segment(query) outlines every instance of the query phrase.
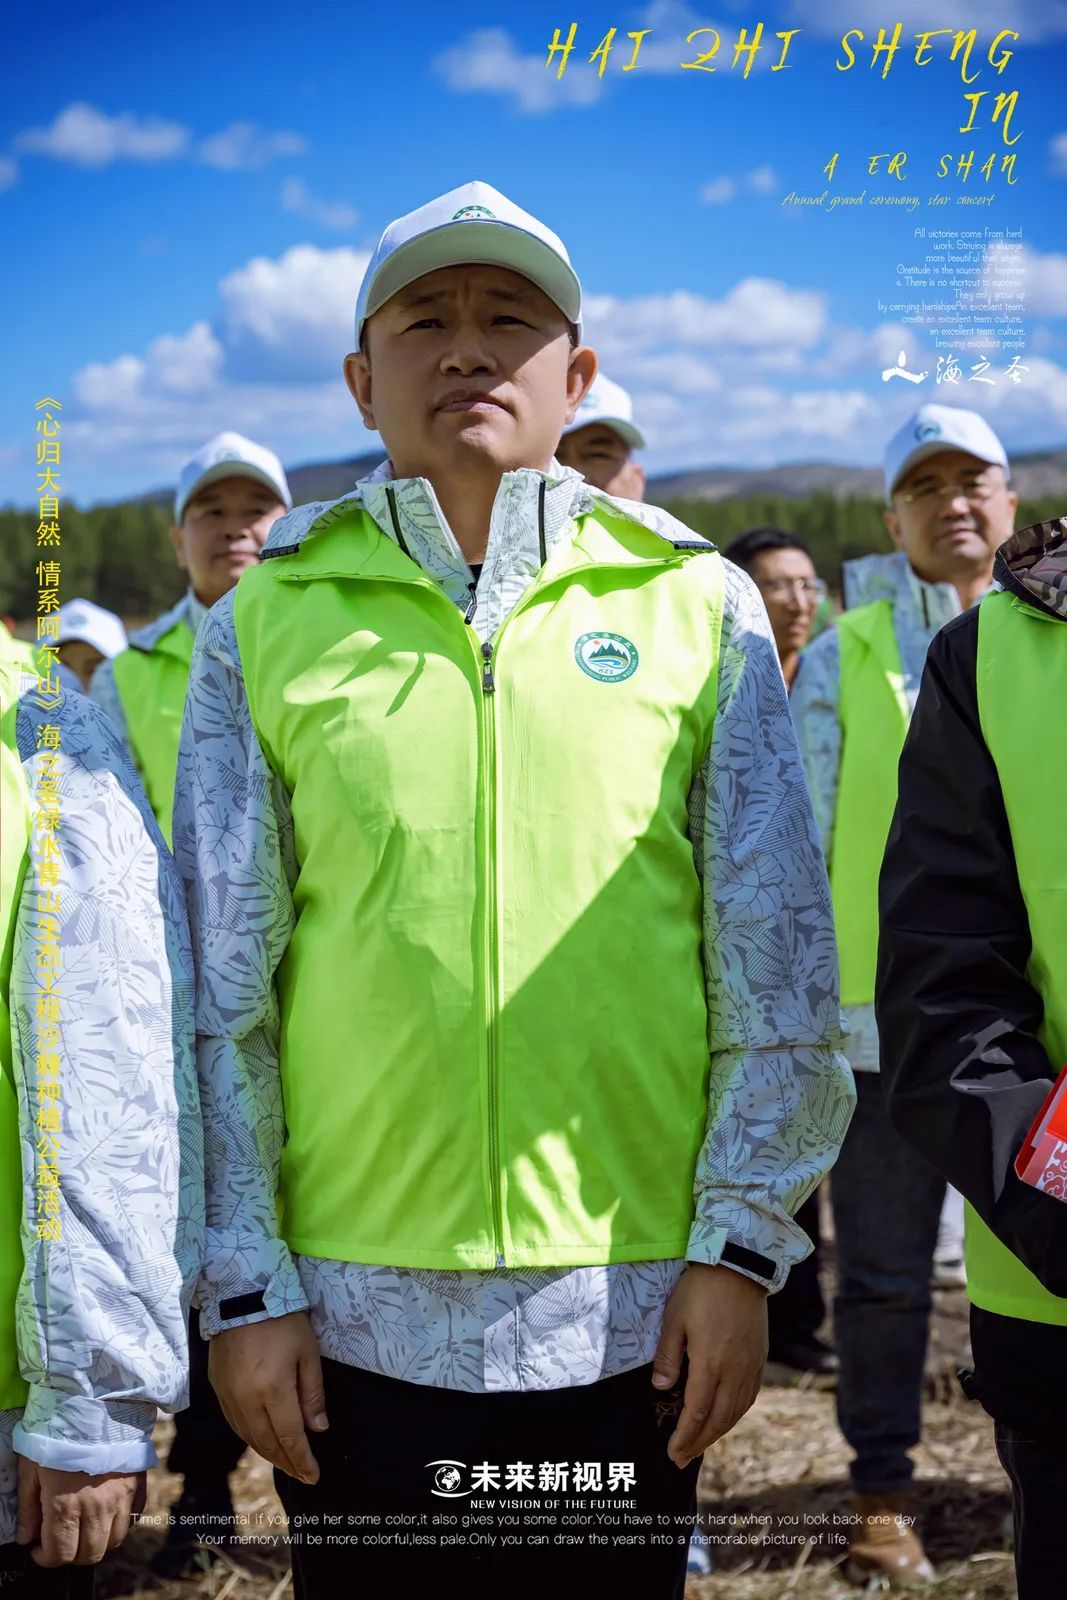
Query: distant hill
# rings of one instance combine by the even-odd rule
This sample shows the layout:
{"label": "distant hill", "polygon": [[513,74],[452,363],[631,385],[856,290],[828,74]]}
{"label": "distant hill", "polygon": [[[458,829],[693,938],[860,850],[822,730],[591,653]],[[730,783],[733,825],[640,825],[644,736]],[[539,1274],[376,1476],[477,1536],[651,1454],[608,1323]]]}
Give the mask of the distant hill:
{"label": "distant hill", "polygon": [[[830,463],[806,463],[767,468],[713,467],[658,475],[648,479],[647,498],[657,504],[678,499],[717,501],[763,495],[800,499],[822,490],[840,499],[856,496],[882,498],[882,474],[879,468],[860,468]],[[344,495],[383,458],[380,451],[332,462],[311,463],[286,470],[295,504],[334,500]],[[1025,501],[1061,495],[1067,508],[1067,450],[1019,455],[1013,459],[1013,484]],[[158,490],[136,497],[139,502],[170,504],[173,490]]]}
{"label": "distant hill", "polygon": [[[868,496],[881,499],[883,491],[882,470],[875,468],[858,468],[819,462],[761,469],[709,468],[651,477],[647,491],[649,500],[660,502],[677,499],[703,499],[714,501],[764,494],[788,498],[803,498],[817,491],[829,492],[840,499],[852,496]],[[1067,450],[1019,455],[1012,459],[1013,485],[1024,500],[1060,495],[1067,507]]]}

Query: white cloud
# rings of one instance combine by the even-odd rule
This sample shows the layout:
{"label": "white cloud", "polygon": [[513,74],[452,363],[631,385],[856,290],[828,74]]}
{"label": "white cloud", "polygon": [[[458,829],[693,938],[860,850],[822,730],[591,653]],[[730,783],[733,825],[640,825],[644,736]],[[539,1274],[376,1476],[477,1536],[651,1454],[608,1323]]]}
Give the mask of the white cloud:
{"label": "white cloud", "polygon": [[135,410],[146,397],[157,396],[182,399],[207,393],[216,388],[225,352],[207,323],[202,321],[195,324],[182,336],[162,335],[150,344],[143,359],[127,353],[108,363],[90,363],[75,376],[75,394],[80,403],[91,410],[119,413]]}
{"label": "white cloud", "polygon": [[83,101],[71,105],[58,114],[50,127],[25,130],[14,139],[15,148],[84,167],[99,168],[121,159],[153,162],[174,158],[185,150],[189,137],[188,130],[181,125],[158,118],[126,113],[111,117]]}
{"label": "white cloud", "polygon": [[1067,176],[1067,130],[1056,135],[1050,143],[1049,149],[1052,160],[1052,170],[1055,176]]}
{"label": "white cloud", "polygon": [[281,201],[283,210],[290,211],[308,218],[327,228],[338,231],[345,231],[354,227],[359,214],[356,209],[346,202],[327,202],[312,195],[301,178],[292,177],[285,180],[282,188]]}
{"label": "white cloud", "polygon": [[[1058,0],[942,0],[934,13],[926,0],[897,0],[897,4],[880,15],[875,23],[863,27],[868,40],[875,38],[879,26],[884,26],[889,37],[897,20],[903,24],[904,32],[901,43],[903,49],[909,32],[927,31],[932,27],[977,30],[987,49],[993,36],[1002,29],[1013,29],[1020,34],[1020,41],[1004,40],[1001,47],[1016,48],[1067,32],[1067,8]],[[862,21],[852,0],[793,0],[792,13],[798,23],[816,33],[838,37]]]}
{"label": "white cloud", "polygon": [[476,30],[439,54],[432,63],[434,71],[442,78],[447,88],[456,93],[493,93],[510,97],[519,111],[526,113],[545,113],[565,107],[587,107],[599,100],[605,82],[587,62],[574,51],[562,77],[557,77],[557,64],[546,66],[547,52],[523,56],[509,33],[500,27]]}
{"label": "white cloud", "polygon": [[74,377],[74,390],[77,400],[89,410],[122,411],[135,407],[141,398],[145,361],[131,354],[124,354],[107,363],[96,362],[85,365]]}
{"label": "white cloud", "polygon": [[18,177],[18,167],[16,162],[10,158],[0,156],[0,193],[5,192],[16,184]]}
{"label": "white cloud", "polygon": [[301,155],[307,151],[308,141],[301,135],[291,131],[266,132],[249,122],[235,122],[216,134],[201,141],[198,151],[200,159],[207,164],[223,170],[251,169],[261,167],[277,157]]}
{"label": "white cloud", "polygon": [[338,370],[343,355],[352,348],[356,297],[370,254],[347,247],[324,250],[302,243],[275,259],[257,257],[224,278],[218,287],[223,305],[221,335],[235,373],[241,376],[282,377],[296,381],[318,379]]}
{"label": "white cloud", "polygon": [[628,356],[623,363],[627,386],[647,389],[658,386],[670,390],[674,395],[687,397],[717,393],[723,388],[723,381],[717,370],[706,360],[685,351],[673,351],[668,353]]}
{"label": "white cloud", "polygon": [[744,350],[761,347],[789,345],[805,349],[817,343],[826,326],[825,296],[817,292],[794,289],[773,279],[746,278],[735,284],[721,300],[712,300],[685,290],[623,300],[610,296],[591,296],[586,300],[585,315],[588,340],[609,359],[611,352],[649,350],[662,343]]}
{"label": "white cloud", "polygon": [[721,204],[734,200],[742,186],[756,193],[767,194],[772,192],[778,187],[778,179],[773,169],[767,164],[743,174],[738,180],[728,176],[719,176],[703,186],[699,196],[702,202],[708,204]]}
{"label": "white cloud", "polygon": [[1067,430],[1067,370],[1043,356],[1025,353],[1021,357],[1020,381],[1016,384],[999,377],[996,385],[983,390],[983,407],[996,415],[998,432],[1009,432],[1015,437],[1024,438],[1029,449],[1062,448],[1063,433]]}
{"label": "white cloud", "polygon": [[700,192],[700,200],[706,204],[724,204],[735,198],[737,187],[733,179],[725,176],[721,176],[704,185]]}
{"label": "white cloud", "polygon": [[[1021,300],[1016,301],[1019,314],[1054,317],[1067,316],[1067,254],[1041,254],[1024,245],[1019,250],[1005,242],[996,241],[987,249],[984,260],[983,289],[995,301],[1009,302],[1015,300],[1021,289]],[[1010,268],[1008,276],[1004,274],[1004,267]],[[1016,270],[1021,266],[1021,276]]]}

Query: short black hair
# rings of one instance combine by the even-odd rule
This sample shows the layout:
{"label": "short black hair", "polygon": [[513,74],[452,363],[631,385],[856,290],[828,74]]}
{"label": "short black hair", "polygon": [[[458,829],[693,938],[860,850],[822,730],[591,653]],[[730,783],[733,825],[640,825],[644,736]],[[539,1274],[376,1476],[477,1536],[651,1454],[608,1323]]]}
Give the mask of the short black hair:
{"label": "short black hair", "polygon": [[765,551],[780,549],[797,549],[811,558],[811,552],[806,542],[799,536],[789,531],[768,525],[747,530],[732,542],[722,553],[724,557],[746,571],[751,571],[757,556]]}

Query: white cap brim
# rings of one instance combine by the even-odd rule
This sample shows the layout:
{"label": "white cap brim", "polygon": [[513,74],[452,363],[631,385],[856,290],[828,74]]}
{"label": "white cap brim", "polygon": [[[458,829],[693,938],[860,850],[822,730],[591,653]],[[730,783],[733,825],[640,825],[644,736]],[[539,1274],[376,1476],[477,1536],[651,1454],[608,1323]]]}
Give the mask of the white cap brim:
{"label": "white cap brim", "polygon": [[595,416],[578,419],[564,429],[562,437],[566,437],[588,427],[602,425],[610,428],[618,434],[631,449],[645,449],[646,442],[639,429],[630,421],[609,416]]}
{"label": "white cap brim", "polygon": [[1010,479],[1010,466],[1002,455],[974,445],[957,443],[949,439],[938,438],[924,441],[910,453],[899,467],[887,492],[887,499],[891,497],[904,476],[923,460],[936,455],[951,453],[971,456],[988,464],[1003,465],[1006,478]]}
{"label": "white cap brim", "polygon": [[524,230],[502,221],[464,218],[420,234],[390,253],[369,285],[366,300],[360,311],[356,332],[358,344],[365,321],[397,293],[426,274],[443,267],[464,264],[486,264],[510,268],[533,282],[556,304],[581,338],[581,290],[576,274],[551,246]]}
{"label": "white cap brim", "polygon": [[194,497],[210,484],[225,478],[241,477],[253,480],[269,488],[287,509],[291,509],[291,500],[287,493],[283,493],[280,484],[266,471],[246,461],[228,459],[216,463],[204,471],[186,490],[175,504],[175,521],[180,522],[187,506]]}

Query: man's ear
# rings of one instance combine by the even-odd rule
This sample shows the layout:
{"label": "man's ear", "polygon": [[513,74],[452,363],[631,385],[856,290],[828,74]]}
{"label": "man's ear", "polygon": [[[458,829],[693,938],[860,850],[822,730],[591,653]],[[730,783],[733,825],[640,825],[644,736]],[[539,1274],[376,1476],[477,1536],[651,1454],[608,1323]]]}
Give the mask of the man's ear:
{"label": "man's ear", "polygon": [[1013,526],[1019,502],[1019,497],[1017,492],[1008,490],[1008,498],[1011,505]]}
{"label": "man's ear", "polygon": [[179,567],[184,570],[188,570],[188,564],[185,553],[183,529],[180,524],[173,524],[169,531],[169,536]]}
{"label": "man's ear", "polygon": [[895,548],[899,550],[902,546],[902,539],[898,517],[892,509],[886,509],[883,513],[883,519]]}
{"label": "man's ear", "polygon": [[595,352],[591,347],[580,345],[573,350],[570,357],[567,375],[567,396],[568,408],[565,419],[566,424],[573,422],[578,405],[594,381],[598,367],[598,362]]}
{"label": "man's ear", "polygon": [[346,384],[360,411],[365,428],[371,431],[376,431],[372,400],[372,377],[369,359],[361,350],[347,354],[343,366]]}

